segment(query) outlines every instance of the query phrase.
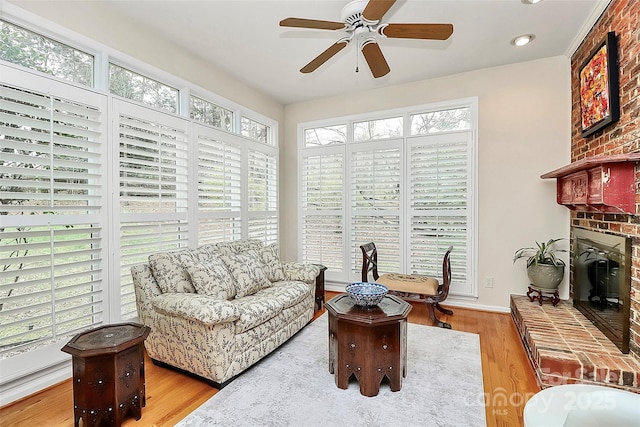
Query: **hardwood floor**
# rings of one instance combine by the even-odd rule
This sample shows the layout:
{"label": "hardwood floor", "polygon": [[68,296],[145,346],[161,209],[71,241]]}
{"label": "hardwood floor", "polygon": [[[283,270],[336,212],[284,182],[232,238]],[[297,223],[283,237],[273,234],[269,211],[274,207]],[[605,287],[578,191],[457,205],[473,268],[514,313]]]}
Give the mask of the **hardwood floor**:
{"label": "hardwood floor", "polygon": [[[469,404],[484,404],[488,427],[523,426],[522,413],[525,403],[539,388],[514,324],[509,314],[486,312],[452,307],[454,316],[441,315],[441,320],[451,323],[453,329],[480,334],[485,397],[484,402],[478,401]],[[146,385],[147,401],[139,421],[130,418],[124,421],[123,426],[173,426],[218,391],[205,382],[178,372],[156,366],[147,357],[146,366]],[[73,426],[72,380],[68,380],[0,409],[0,426]],[[424,304],[413,303],[413,308],[409,316],[410,323],[430,324],[427,310]],[[327,292],[327,300],[336,294]]]}

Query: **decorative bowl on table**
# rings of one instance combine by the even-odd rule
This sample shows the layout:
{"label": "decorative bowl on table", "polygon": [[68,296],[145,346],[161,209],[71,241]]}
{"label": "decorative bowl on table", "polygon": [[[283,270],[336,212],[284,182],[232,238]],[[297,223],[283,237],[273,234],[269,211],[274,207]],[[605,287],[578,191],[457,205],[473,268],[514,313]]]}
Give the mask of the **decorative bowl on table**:
{"label": "decorative bowl on table", "polygon": [[356,282],[346,286],[345,290],[353,301],[355,305],[366,307],[373,307],[380,303],[384,297],[388,292],[388,288],[380,284],[367,282]]}

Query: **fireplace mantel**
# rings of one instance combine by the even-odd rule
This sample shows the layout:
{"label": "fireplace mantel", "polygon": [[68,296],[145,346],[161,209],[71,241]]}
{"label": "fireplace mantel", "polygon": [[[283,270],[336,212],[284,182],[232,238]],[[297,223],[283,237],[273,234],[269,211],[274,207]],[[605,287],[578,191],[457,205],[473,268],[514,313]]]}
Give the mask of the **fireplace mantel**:
{"label": "fireplace mantel", "polygon": [[565,206],[572,210],[600,212],[636,214],[635,200],[636,196],[635,181],[635,163],[640,161],[640,153],[625,154],[602,156],[594,156],[576,161],[553,171],[541,175],[542,179],[557,178],[557,203]]}

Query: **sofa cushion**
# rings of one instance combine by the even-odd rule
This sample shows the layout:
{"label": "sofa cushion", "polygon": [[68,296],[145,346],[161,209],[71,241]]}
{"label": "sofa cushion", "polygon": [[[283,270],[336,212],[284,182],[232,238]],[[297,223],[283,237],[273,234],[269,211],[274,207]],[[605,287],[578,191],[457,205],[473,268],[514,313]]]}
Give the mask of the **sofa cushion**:
{"label": "sofa cushion", "polygon": [[260,259],[256,250],[249,250],[238,254],[221,255],[221,258],[229,270],[235,282],[236,298],[241,298],[250,295],[263,288],[270,286],[271,284],[264,270],[264,265]]}
{"label": "sofa cushion", "polygon": [[254,294],[233,301],[234,305],[238,308],[240,315],[239,319],[235,322],[235,331],[237,335],[255,327],[260,325],[279,314],[283,310],[284,306],[283,300],[274,298],[270,296],[262,296]]}
{"label": "sofa cushion", "polygon": [[280,281],[285,280],[284,269],[283,271],[282,265],[279,258],[279,252],[277,243],[273,243],[264,247],[259,251],[261,259],[265,266],[265,271],[268,278],[271,282],[276,282]]}
{"label": "sofa cushion", "polygon": [[185,263],[185,267],[189,274],[197,293],[207,295],[219,299],[229,300],[235,297],[236,293],[233,279],[227,268],[218,254],[213,254],[211,258],[203,262],[191,262]]}
{"label": "sofa cushion", "polygon": [[166,293],[154,298],[152,302],[154,309],[161,313],[178,318],[210,325],[224,323],[233,322],[239,319],[241,314],[239,309],[233,302],[216,299],[205,295],[182,293]]}
{"label": "sofa cushion", "polygon": [[184,249],[176,251],[152,254],[148,258],[152,273],[163,293],[170,292],[182,292],[195,293],[196,289],[191,282],[190,276],[185,267],[185,263],[204,262],[211,257],[211,252],[205,248],[201,247],[194,249]]}
{"label": "sofa cushion", "polygon": [[308,284],[298,281],[282,281],[273,284],[271,287],[263,289],[255,293],[254,296],[267,298],[276,300],[282,303],[283,308],[291,307],[303,301],[307,296],[311,294],[311,288]]}

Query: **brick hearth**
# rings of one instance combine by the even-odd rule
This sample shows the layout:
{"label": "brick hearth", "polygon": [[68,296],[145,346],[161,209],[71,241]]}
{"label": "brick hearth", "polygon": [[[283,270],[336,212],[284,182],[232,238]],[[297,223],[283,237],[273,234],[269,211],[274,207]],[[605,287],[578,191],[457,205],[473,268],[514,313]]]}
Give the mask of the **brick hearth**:
{"label": "brick hearth", "polygon": [[511,313],[536,374],[541,387],[576,383],[605,385],[628,390],[640,393],[640,363],[634,357],[622,353],[614,344],[568,301],[561,301],[555,308],[549,303],[530,302],[526,296],[511,295]]}

